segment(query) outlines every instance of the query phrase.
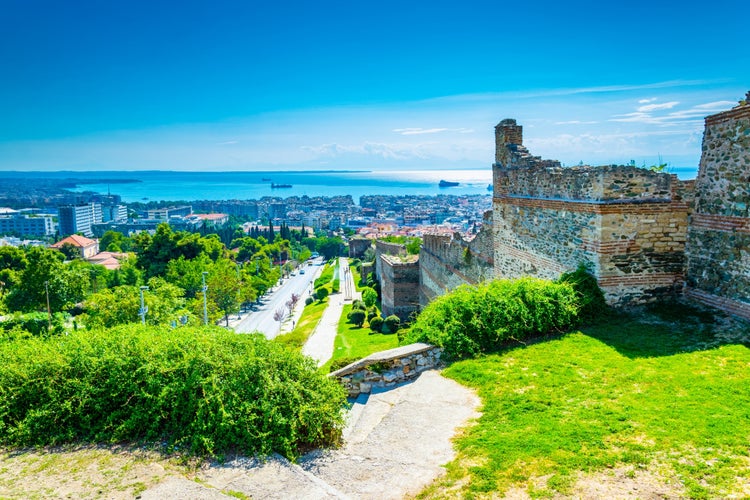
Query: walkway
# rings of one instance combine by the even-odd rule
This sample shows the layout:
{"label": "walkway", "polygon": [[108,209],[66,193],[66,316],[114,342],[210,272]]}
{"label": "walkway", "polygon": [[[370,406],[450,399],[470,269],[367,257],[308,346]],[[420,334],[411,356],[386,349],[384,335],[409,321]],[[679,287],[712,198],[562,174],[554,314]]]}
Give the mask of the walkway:
{"label": "walkway", "polygon": [[340,292],[328,296],[329,303],[313,333],[308,339],[303,348],[303,354],[311,357],[317,361],[320,367],[332,357],[335,339],[344,304],[360,297],[354,285],[353,277],[348,265],[348,259],[341,257],[339,261]]}
{"label": "walkway", "polygon": [[314,451],[293,464],[279,456],[272,456],[264,464],[254,459],[240,458],[221,464],[214,464],[198,471],[194,480],[174,477],[141,493],[142,500],[172,498],[206,498],[225,499],[234,498],[241,494],[251,498],[278,499],[395,499],[416,494],[444,472],[443,465],[455,457],[451,440],[459,428],[478,416],[479,399],[473,392],[435,371],[425,371],[413,382],[367,396],[361,396],[350,411],[350,422],[344,434],[345,444],[338,450]]}

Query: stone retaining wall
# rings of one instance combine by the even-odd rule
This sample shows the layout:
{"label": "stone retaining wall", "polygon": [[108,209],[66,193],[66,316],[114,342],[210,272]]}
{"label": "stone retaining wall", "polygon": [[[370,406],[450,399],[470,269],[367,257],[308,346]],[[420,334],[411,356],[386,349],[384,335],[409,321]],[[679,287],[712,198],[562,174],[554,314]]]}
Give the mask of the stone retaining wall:
{"label": "stone retaining wall", "polygon": [[368,394],[374,388],[381,388],[392,387],[400,383],[415,379],[423,371],[442,367],[441,359],[442,349],[428,344],[417,343],[376,353],[329,374],[338,379],[344,386],[351,398],[355,398],[363,393]]}

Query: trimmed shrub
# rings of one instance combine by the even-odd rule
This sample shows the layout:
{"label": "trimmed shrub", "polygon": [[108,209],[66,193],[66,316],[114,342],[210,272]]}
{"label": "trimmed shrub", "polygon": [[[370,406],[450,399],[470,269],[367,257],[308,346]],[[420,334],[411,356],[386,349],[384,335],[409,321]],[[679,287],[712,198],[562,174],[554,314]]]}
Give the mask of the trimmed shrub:
{"label": "trimmed shrub", "polygon": [[364,311],[357,309],[353,309],[348,316],[349,321],[359,327],[361,327],[364,323],[366,318],[366,314]]}
{"label": "trimmed shrub", "polygon": [[379,334],[382,330],[383,325],[384,321],[382,317],[378,316],[375,316],[369,320],[369,324],[370,328],[373,332],[378,332]]}
{"label": "trimmed shrub", "polygon": [[0,441],[3,446],[41,446],[69,443],[98,443],[143,442],[166,443],[168,450],[211,456],[234,453],[267,455],[276,452],[292,458],[313,447],[333,445],[339,441],[344,423],[343,412],[345,394],[340,385],[320,372],[313,360],[259,335],[239,335],[217,328],[160,328],[129,325],[105,331],[81,331],[62,336],[31,338],[0,343]]}
{"label": "trimmed shrub", "polygon": [[314,301],[313,297],[309,296],[305,299],[305,304],[306,306],[312,304]]}
{"label": "trimmed shrub", "polygon": [[513,339],[520,341],[533,335],[564,331],[576,325],[578,310],[578,295],[570,283],[564,282],[557,283],[535,278],[524,278],[516,280],[500,280],[484,283],[474,287],[464,285],[430,303],[419,315],[402,343],[427,342],[444,348],[445,359],[457,359],[468,358],[498,349],[505,341]]}
{"label": "trimmed shrub", "polygon": [[563,283],[569,283],[575,291],[578,297],[579,308],[578,317],[581,322],[587,324],[595,321],[599,319],[608,312],[609,307],[606,303],[603,292],[599,287],[595,277],[581,264],[575,271],[562,274],[556,282]]}
{"label": "trimmed shrub", "polygon": [[352,309],[357,309],[365,311],[366,307],[363,301],[359,299],[357,299],[353,301],[352,305]]}
{"label": "trimmed shrub", "polygon": [[374,306],[370,306],[372,307],[368,307],[366,312],[367,314],[367,319],[368,321],[373,318],[380,315],[379,310]]}
{"label": "trimmed shrub", "polygon": [[329,294],[329,293],[328,289],[324,287],[321,287],[316,290],[316,296],[319,302],[322,302]]}
{"label": "trimmed shrub", "polygon": [[382,330],[383,333],[395,333],[399,330],[401,321],[399,317],[395,315],[390,315],[384,319],[384,322]]}

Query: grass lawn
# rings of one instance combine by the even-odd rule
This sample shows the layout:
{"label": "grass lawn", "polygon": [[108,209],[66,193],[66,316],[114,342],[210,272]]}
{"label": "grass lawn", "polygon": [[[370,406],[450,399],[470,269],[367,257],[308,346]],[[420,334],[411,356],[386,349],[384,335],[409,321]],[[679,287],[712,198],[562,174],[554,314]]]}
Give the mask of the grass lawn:
{"label": "grass lawn", "polygon": [[[443,374],[477,390],[483,402],[481,419],[456,440],[458,457],[448,465],[448,474],[423,493],[422,497],[496,497],[519,489],[534,497],[575,494],[578,479],[597,474],[622,475],[642,485],[645,475],[654,476],[676,496],[696,498],[750,497],[750,349],[741,342],[750,337],[750,331],[739,327],[734,338],[727,338],[713,326],[716,322],[696,311],[680,309],[674,314],[667,308],[660,313],[633,318],[618,316],[603,324],[561,337],[515,348],[483,358],[454,363]],[[642,490],[636,496],[652,497]]]}
{"label": "grass lawn", "polygon": [[330,361],[324,365],[323,369],[327,371],[331,363],[336,360],[344,358],[354,358],[359,359],[367,356],[372,353],[398,347],[398,336],[394,334],[389,334],[373,333],[368,326],[358,327],[348,322],[346,317],[352,308],[352,304],[346,304],[343,309],[341,318],[338,327],[337,335],[334,341],[334,346],[333,355]]}
{"label": "grass lawn", "polygon": [[296,326],[291,332],[275,337],[275,341],[283,343],[294,348],[301,349],[304,345],[318,324],[328,304],[328,298],[322,302],[316,300],[312,304],[306,305]]}

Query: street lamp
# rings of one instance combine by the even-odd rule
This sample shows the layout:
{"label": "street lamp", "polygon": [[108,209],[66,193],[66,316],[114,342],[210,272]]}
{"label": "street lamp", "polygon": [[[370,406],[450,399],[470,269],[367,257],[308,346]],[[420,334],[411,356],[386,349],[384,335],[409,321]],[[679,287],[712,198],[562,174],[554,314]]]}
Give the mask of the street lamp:
{"label": "street lamp", "polygon": [[51,312],[49,296],[48,283],[48,281],[45,281],[46,301],[47,305],[48,319],[48,332],[52,331],[51,330]]}
{"label": "street lamp", "polygon": [[207,302],[207,292],[208,288],[205,281],[206,275],[208,275],[208,272],[202,272],[202,281],[203,303],[203,307],[204,325],[208,325]]}
{"label": "street lamp", "polygon": [[148,310],[149,309],[145,306],[144,297],[144,291],[149,289],[149,287],[147,286],[141,286],[140,289],[140,305],[139,314],[141,318],[141,323],[145,325],[145,317]]}

